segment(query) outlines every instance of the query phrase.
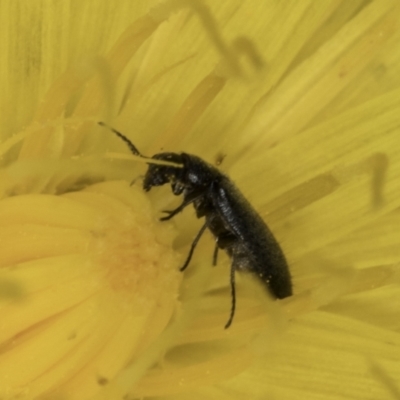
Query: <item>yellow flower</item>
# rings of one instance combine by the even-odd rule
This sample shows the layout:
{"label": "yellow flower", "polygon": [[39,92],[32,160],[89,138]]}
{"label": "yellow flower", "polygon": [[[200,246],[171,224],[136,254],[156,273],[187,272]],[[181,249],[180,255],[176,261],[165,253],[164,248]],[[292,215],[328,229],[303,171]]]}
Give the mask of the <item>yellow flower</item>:
{"label": "yellow flower", "polygon": [[[31,2],[8,0],[1,3],[2,73],[0,207],[0,399],[245,399],[373,399],[400,398],[399,271],[400,140],[399,7],[396,0],[376,0],[365,2],[256,0],[213,2],[194,0],[137,1]],[[230,311],[229,259],[221,253],[217,267],[211,268],[213,242],[210,236],[203,238],[188,269],[183,275],[178,270],[201,223],[189,209],[166,224],[158,221],[160,214],[178,201],[167,187],[154,189],[147,196],[140,187],[144,161],[131,155],[123,142],[110,131],[97,125],[102,120],[124,133],[147,156],[162,151],[194,153],[227,172],[273,230],[287,257],[293,278],[294,296],[275,302],[248,275],[237,273],[237,310],[232,327],[223,329]]]}

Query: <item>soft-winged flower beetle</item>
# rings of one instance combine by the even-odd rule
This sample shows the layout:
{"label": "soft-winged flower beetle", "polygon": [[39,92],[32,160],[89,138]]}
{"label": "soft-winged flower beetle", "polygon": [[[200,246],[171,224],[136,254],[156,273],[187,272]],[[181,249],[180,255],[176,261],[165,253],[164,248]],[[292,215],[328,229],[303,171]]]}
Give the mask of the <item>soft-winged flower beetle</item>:
{"label": "soft-winged flower beetle", "polygon": [[[195,155],[180,153],[165,152],[156,154],[150,158],[142,155],[128,138],[114,129],[110,128],[113,132],[125,142],[133,154],[149,160],[148,168],[143,181],[143,189],[148,192],[153,187],[170,183],[174,195],[183,195],[183,203],[173,211],[165,211],[168,215],[159,220],[165,221],[170,219],[192,203],[198,218],[205,217],[205,222],[194,239],[185,262],[179,270],[184,271],[189,264],[196,246],[207,227],[214,237],[216,244],[213,256],[213,266],[217,263],[218,249],[224,249],[232,260],[230,272],[230,282],[232,299],[230,316],[226,324],[225,329],[231,325],[235,312],[236,303],[235,280],[235,271],[247,271],[257,276],[266,286],[275,298],[282,299],[292,295],[292,288],[290,272],[284,255],[278,243],[269,229],[262,219],[229,178],[213,166]],[[167,165],[152,163],[152,160],[165,161]],[[99,125],[106,126],[103,122]]]}

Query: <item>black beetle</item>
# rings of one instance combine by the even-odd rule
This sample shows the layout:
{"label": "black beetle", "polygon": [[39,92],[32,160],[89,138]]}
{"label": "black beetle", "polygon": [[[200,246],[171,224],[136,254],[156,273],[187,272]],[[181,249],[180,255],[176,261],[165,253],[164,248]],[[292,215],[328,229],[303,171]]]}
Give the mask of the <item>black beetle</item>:
{"label": "black beetle", "polygon": [[[187,205],[193,204],[198,218],[205,217],[205,222],[193,241],[187,258],[180,271],[186,270],[198,242],[207,227],[214,236],[216,241],[212,264],[216,265],[218,249],[224,249],[232,260],[230,275],[230,281],[232,297],[231,313],[225,328],[230,326],[234,316],[236,303],[235,284],[235,271],[247,271],[256,275],[267,287],[274,297],[281,299],[292,295],[292,288],[290,272],[284,255],[278,243],[271,232],[262,219],[229,178],[213,166],[195,155],[184,153],[175,153],[167,152],[156,154],[150,158],[142,155],[128,138],[114,129],[109,128],[127,144],[133,154],[150,160],[148,169],[144,177],[143,186],[144,190],[149,191],[152,187],[171,183],[172,191],[175,195],[183,194],[183,203],[173,211],[165,211],[168,215],[160,219],[164,221],[169,220],[184,209]],[[151,160],[166,161],[180,166],[153,164]],[[99,125],[106,126],[103,122]]]}

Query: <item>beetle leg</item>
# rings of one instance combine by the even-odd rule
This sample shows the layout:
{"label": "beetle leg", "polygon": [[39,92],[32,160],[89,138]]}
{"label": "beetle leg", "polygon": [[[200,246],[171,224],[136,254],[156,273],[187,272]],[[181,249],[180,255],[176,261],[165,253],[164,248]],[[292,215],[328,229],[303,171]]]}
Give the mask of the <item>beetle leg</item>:
{"label": "beetle leg", "polygon": [[217,264],[218,252],[219,248],[218,246],[218,242],[216,242],[216,243],[213,255],[213,266],[216,266]]}
{"label": "beetle leg", "polygon": [[166,221],[170,219],[182,211],[186,206],[190,204],[185,202],[180,205],[180,206],[173,210],[164,210],[161,212],[168,214],[167,216],[163,217],[160,218],[160,221]]}
{"label": "beetle leg", "polygon": [[236,306],[236,299],[235,280],[235,269],[234,262],[232,262],[230,274],[230,275],[231,295],[232,299],[230,316],[225,326],[225,329],[229,328],[233,320],[235,312]]}
{"label": "beetle leg", "polygon": [[235,236],[230,233],[231,232],[224,230],[226,231],[220,232],[216,238],[216,244],[213,255],[213,266],[217,266],[217,262],[218,252],[219,248],[224,249],[230,254],[230,246],[235,242],[236,238]]}
{"label": "beetle leg", "polygon": [[160,218],[160,221],[166,221],[170,219],[180,212],[186,207],[194,201],[200,197],[204,195],[204,193],[195,193],[197,194],[193,194],[186,197],[185,198],[181,205],[179,206],[175,209],[170,211],[168,210],[164,210],[163,212],[169,214],[165,217]]}
{"label": "beetle leg", "polygon": [[189,264],[193,254],[195,248],[198,242],[205,230],[207,226],[207,223],[204,223],[200,230],[193,241],[186,260],[182,267],[181,266],[180,271],[184,271],[187,267]]}
{"label": "beetle leg", "polygon": [[163,210],[162,212],[167,214],[169,214],[165,217],[160,218],[160,221],[166,221],[168,220],[178,213],[183,210],[184,206],[183,208],[181,204],[181,206],[177,208],[179,209],[171,210]]}

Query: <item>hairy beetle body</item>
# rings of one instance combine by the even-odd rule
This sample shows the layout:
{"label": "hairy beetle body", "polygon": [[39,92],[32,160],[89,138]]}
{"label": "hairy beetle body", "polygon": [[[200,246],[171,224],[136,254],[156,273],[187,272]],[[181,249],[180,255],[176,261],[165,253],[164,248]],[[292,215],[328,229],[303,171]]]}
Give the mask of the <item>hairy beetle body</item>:
{"label": "hairy beetle body", "polygon": [[[216,265],[218,249],[224,249],[232,260],[230,278],[232,301],[231,313],[225,328],[230,326],[234,316],[236,300],[235,289],[235,271],[245,271],[255,274],[266,286],[275,298],[281,299],[292,295],[292,288],[290,272],[284,255],[278,243],[269,229],[260,216],[228,177],[213,166],[195,155],[184,153],[159,153],[150,158],[142,156],[134,145],[123,135],[117,131],[112,130],[126,142],[133,153],[148,159],[148,169],[144,178],[143,187],[146,192],[155,187],[170,183],[174,195],[183,195],[183,203],[173,211],[165,211],[168,215],[160,220],[168,220],[180,212],[189,205],[193,204],[198,218],[205,217],[205,222],[193,242],[186,261],[182,267],[182,271],[189,265],[195,247],[207,227],[217,241],[212,262]],[[150,160],[158,160],[172,162],[180,166],[154,164]]]}

